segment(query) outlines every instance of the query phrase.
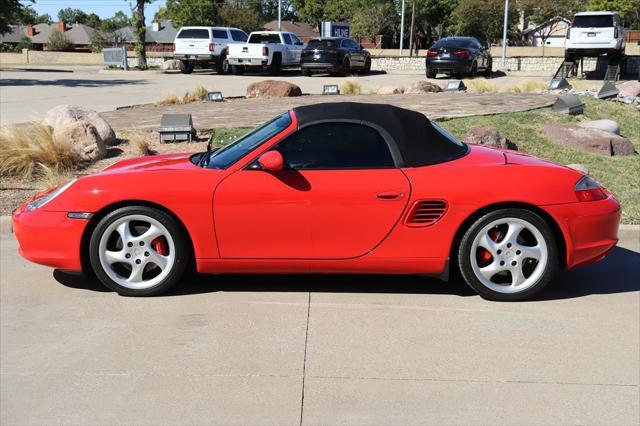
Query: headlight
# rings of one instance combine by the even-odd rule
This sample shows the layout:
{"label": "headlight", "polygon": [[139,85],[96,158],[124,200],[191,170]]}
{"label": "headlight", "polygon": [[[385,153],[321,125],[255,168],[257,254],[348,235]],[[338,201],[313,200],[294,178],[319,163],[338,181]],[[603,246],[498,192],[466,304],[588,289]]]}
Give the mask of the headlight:
{"label": "headlight", "polygon": [[31,211],[35,210],[43,206],[55,198],[71,186],[76,180],[75,179],[59,186],[52,191],[41,196],[33,200],[27,205],[26,210]]}

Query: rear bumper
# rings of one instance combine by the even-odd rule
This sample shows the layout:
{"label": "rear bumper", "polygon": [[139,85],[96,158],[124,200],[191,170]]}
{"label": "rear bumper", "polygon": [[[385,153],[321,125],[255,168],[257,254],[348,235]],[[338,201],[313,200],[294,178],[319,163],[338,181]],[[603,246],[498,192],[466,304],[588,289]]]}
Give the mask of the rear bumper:
{"label": "rear bumper", "polygon": [[301,68],[303,69],[318,70],[337,71],[341,68],[338,64],[326,62],[301,62]]}
{"label": "rear bumper", "polygon": [[589,202],[580,202],[557,205],[550,205],[541,207],[554,218],[561,228],[566,244],[566,268],[569,269],[600,260],[618,243],[618,230],[621,214],[620,204],[612,195],[605,200]]}
{"label": "rear bumper", "polygon": [[239,66],[265,66],[269,65],[268,57],[259,57],[247,58],[231,57],[227,58],[229,64]]}
{"label": "rear bumper", "polygon": [[471,64],[466,60],[443,60],[435,58],[426,58],[426,67],[432,70],[436,70],[439,72],[468,73],[470,72]]}
{"label": "rear bumper", "polygon": [[37,210],[33,211],[25,211],[19,208],[12,216],[13,231],[19,244],[19,253],[26,259],[39,264],[61,269],[77,271],[82,271],[81,252],[81,240],[88,221],[83,219],[69,219],[66,212],[53,212]]}
{"label": "rear bumper", "polygon": [[215,62],[219,59],[219,55],[207,54],[209,55],[197,54],[174,54],[173,58],[177,60],[194,61]]}

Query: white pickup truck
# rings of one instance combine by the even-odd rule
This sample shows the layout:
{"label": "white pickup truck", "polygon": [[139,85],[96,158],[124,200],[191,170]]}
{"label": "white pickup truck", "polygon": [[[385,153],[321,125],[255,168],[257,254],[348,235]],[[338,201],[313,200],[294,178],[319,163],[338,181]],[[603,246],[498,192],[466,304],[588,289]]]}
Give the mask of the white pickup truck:
{"label": "white pickup truck", "polygon": [[246,70],[261,69],[267,69],[270,75],[275,75],[279,74],[283,67],[298,67],[300,64],[301,55],[304,45],[295,34],[287,32],[269,31],[258,31],[250,33],[246,43],[242,44],[233,44],[229,45],[228,54],[227,59],[232,68],[232,72],[237,75],[242,75]]}
{"label": "white pickup truck", "polygon": [[227,74],[229,66],[227,59],[228,46],[234,43],[242,43],[247,40],[247,36],[245,32],[237,28],[223,27],[211,27],[194,26],[190,27],[182,27],[178,32],[174,41],[174,59],[180,60],[180,70],[185,74],[191,74],[196,66],[206,68],[215,68],[219,74]]}

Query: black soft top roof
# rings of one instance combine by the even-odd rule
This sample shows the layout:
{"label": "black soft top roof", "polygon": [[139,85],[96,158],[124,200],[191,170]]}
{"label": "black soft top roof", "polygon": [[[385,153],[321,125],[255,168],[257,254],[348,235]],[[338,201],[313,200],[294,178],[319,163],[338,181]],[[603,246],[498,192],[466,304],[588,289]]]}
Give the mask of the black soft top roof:
{"label": "black soft top roof", "polygon": [[423,114],[413,111],[386,104],[376,104],[345,102],[329,102],[297,107],[293,109],[300,127],[316,122],[325,121],[361,121],[383,130],[383,135],[391,138],[396,147],[402,158],[402,167],[416,167],[440,163],[458,158],[466,154],[468,150],[467,146],[457,141],[453,141],[434,127],[429,119]]}

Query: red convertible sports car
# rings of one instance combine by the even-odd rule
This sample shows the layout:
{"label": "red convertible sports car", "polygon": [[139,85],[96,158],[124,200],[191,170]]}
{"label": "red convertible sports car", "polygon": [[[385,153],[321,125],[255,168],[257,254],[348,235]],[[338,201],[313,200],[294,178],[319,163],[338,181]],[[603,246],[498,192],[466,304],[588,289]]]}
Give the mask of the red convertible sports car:
{"label": "red convertible sports car", "polygon": [[190,263],[201,273],[351,273],[416,274],[446,278],[455,271],[484,298],[507,301],[526,299],[546,286],[558,268],[571,268],[599,260],[616,244],[621,205],[611,193],[591,178],[568,168],[519,153],[463,144],[419,113],[387,105],[348,103],[328,103],[295,108],[243,136],[226,148],[194,154],[162,155],[121,161],[94,175],[79,178],[30,199],[13,213],[13,227],[24,258],[60,269],[92,271],[108,287],[123,295],[144,296],[159,294],[178,282]]}

